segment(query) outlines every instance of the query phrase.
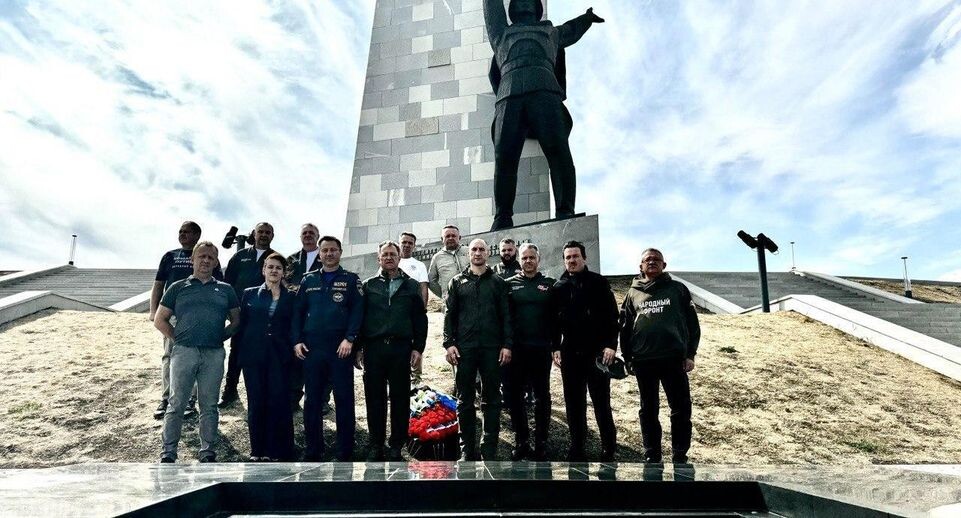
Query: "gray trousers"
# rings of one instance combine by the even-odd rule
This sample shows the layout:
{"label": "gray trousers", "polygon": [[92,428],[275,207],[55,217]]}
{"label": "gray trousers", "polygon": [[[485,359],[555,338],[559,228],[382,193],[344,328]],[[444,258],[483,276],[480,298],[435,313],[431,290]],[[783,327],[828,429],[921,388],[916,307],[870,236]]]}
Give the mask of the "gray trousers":
{"label": "gray trousers", "polygon": [[[175,342],[171,339],[164,336],[163,341],[164,348],[162,358],[161,380],[162,384],[162,400],[166,401],[169,400],[170,392],[170,356]],[[190,399],[195,401],[197,397],[197,390],[194,385]],[[171,324],[175,326],[175,317],[171,317]]]}
{"label": "gray trousers", "polygon": [[162,433],[162,455],[176,459],[178,446],[182,431],[183,415],[191,388],[197,384],[199,408],[200,458],[215,455],[214,449],[218,439],[218,425],[219,415],[217,405],[220,387],[224,374],[225,351],[223,347],[211,348],[201,348],[181,346],[175,344],[170,355],[170,388],[169,403],[164,418]]}

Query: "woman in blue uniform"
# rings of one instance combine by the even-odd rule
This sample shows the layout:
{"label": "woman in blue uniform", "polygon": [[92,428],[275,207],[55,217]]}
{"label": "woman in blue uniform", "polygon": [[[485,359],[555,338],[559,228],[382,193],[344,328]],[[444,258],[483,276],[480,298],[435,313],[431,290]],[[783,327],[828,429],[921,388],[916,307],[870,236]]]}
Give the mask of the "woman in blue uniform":
{"label": "woman in blue uniform", "polygon": [[243,373],[247,396],[248,422],[251,450],[250,461],[292,460],[294,441],[292,412],[289,403],[289,362],[293,361],[292,342],[290,331],[295,296],[282,284],[287,261],[280,254],[272,253],[265,259],[263,267],[264,284],[246,289],[242,296],[239,336],[239,360]]}

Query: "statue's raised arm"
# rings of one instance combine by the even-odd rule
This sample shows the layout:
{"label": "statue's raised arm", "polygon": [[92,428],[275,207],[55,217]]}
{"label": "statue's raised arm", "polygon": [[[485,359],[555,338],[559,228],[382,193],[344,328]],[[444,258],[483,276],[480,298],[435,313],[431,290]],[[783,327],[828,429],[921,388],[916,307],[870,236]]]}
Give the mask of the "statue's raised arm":
{"label": "statue's raised arm", "polygon": [[593,23],[604,23],[604,19],[594,14],[593,8],[589,8],[586,13],[571,20],[558,27],[560,44],[563,47],[567,47],[576,43],[587,31]]}
{"label": "statue's raised arm", "polygon": [[508,20],[503,1],[501,0],[484,0],[484,12],[486,27],[490,44],[496,48],[496,42],[499,41],[508,25]]}

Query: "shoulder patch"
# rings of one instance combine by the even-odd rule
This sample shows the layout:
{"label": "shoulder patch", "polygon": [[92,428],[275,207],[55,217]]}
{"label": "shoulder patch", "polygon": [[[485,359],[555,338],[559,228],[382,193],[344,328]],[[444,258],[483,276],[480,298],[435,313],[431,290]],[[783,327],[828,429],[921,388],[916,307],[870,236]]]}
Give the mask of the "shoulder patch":
{"label": "shoulder patch", "polygon": [[362,296],[364,295],[364,287],[362,282],[361,282],[358,277],[356,285],[357,285],[358,294]]}

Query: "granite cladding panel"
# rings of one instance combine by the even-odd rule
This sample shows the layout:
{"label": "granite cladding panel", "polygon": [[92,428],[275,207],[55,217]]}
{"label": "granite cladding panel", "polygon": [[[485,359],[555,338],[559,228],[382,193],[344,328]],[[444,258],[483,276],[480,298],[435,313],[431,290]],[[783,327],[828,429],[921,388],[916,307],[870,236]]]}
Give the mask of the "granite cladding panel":
{"label": "granite cladding panel", "polygon": [[[415,229],[432,236],[445,224],[458,224],[467,233],[485,232],[493,216],[493,148],[490,131],[495,102],[487,76],[492,54],[485,31],[481,0],[376,0],[370,49],[344,237],[351,245],[344,250],[349,256],[373,251],[380,240],[395,237],[402,229]],[[518,173],[518,193],[515,203],[515,221],[524,223],[538,220],[549,211],[548,167],[538,146],[527,145]]]}

